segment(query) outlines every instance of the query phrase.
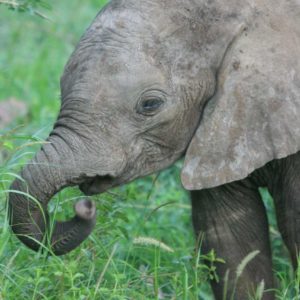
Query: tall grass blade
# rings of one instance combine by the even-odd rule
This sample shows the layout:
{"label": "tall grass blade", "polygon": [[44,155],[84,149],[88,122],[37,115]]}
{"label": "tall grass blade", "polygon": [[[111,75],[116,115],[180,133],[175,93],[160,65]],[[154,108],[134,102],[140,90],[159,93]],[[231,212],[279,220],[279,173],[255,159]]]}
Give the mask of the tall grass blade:
{"label": "tall grass blade", "polygon": [[242,261],[238,266],[236,272],[236,276],[231,297],[231,300],[235,299],[235,294],[237,286],[238,281],[247,266],[260,252],[259,250],[255,250],[255,251],[249,253]]}
{"label": "tall grass blade", "polygon": [[265,287],[265,283],[263,279],[258,286],[256,290],[255,296],[255,300],[260,300],[262,299]]}
{"label": "tall grass blade", "polygon": [[260,252],[259,250],[255,250],[247,255],[238,266],[236,272],[236,279],[238,280],[242,274],[246,267]]}

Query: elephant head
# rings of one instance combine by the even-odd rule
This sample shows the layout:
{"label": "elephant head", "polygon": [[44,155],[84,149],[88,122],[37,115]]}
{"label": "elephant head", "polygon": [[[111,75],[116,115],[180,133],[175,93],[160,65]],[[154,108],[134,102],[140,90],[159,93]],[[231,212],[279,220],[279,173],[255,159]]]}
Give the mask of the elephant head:
{"label": "elephant head", "polygon": [[[49,225],[47,210],[47,204],[53,195],[65,187],[77,185],[87,195],[101,193],[112,187],[120,185],[167,167],[185,155],[185,164],[182,173],[183,184],[188,190],[210,187],[245,177],[254,169],[277,157],[287,155],[296,149],[282,142],[279,146],[271,140],[262,142],[273,127],[283,138],[291,126],[276,128],[273,124],[279,116],[291,113],[290,117],[294,118],[296,114],[275,100],[292,86],[278,86],[280,69],[273,74],[265,61],[263,69],[258,58],[260,54],[270,57],[271,52],[260,45],[260,37],[256,29],[248,26],[258,14],[252,6],[235,0],[227,1],[182,1],[112,0],[98,15],[84,34],[66,66],[61,81],[61,109],[54,127],[47,140],[35,157],[22,171],[20,177],[13,182],[9,197],[10,219],[12,228],[22,242],[34,250],[39,249]],[[72,220],[56,223],[52,232],[51,243],[53,252],[58,255],[66,253],[76,247],[89,235],[95,223],[95,205],[88,199],[75,204],[76,215]],[[260,101],[266,89],[264,85],[267,77],[276,91],[273,98],[266,95],[266,101]],[[256,131],[259,123],[265,118],[256,111],[266,112],[272,105],[274,114],[265,121],[265,129]],[[257,43],[256,48],[250,45]]]}

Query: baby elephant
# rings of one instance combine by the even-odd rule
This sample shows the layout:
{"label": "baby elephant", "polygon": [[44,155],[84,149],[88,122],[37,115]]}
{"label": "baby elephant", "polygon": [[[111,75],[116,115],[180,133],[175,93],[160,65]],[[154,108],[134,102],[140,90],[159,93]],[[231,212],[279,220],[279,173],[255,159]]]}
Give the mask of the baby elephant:
{"label": "baby elephant", "polygon": [[[300,241],[300,16],[300,0],[283,1],[279,0],[112,0],[98,15],[84,34],[66,66],[61,81],[62,104],[58,118],[46,143],[21,173],[23,180],[17,179],[13,182],[9,196],[10,222],[13,230],[22,242],[34,250],[38,250],[48,229],[47,204],[53,195],[65,187],[77,185],[87,195],[96,194],[167,167],[184,156],[182,175],[183,186],[191,191],[193,220],[196,236],[204,234],[203,251],[213,250],[227,262],[218,266],[219,282],[212,283],[216,299],[222,299],[225,272],[229,269],[228,296],[233,292],[236,268],[249,253],[259,250],[259,254],[247,265],[235,290],[235,299],[244,300],[263,280],[267,290],[273,287],[271,259],[266,212],[258,191],[258,187],[267,187],[275,200],[280,231],[289,250],[295,268]],[[69,221],[56,223],[51,240],[52,252],[58,255],[66,253],[78,246],[91,232],[95,223],[95,205],[87,199],[75,205],[76,216]],[[262,299],[274,299],[273,293],[267,291]],[[23,192],[32,196],[27,198]]]}

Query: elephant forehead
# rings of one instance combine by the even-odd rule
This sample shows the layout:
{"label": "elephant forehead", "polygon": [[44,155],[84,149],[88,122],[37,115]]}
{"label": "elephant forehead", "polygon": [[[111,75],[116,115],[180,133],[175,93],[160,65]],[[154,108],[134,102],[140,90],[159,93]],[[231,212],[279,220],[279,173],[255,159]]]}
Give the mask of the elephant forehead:
{"label": "elephant forehead", "polygon": [[97,93],[102,93],[106,90],[114,94],[118,92],[124,93],[122,92],[139,89],[155,84],[165,86],[166,86],[167,78],[167,74],[157,67],[149,63],[144,57],[138,56],[129,60],[129,56],[125,54],[116,57],[108,52],[100,54],[98,58],[95,57],[94,61],[87,62],[82,66],[78,66],[70,71],[71,70],[66,71],[63,77],[64,81],[64,84],[69,83],[69,88],[72,90],[81,88],[88,89]]}
{"label": "elephant forehead", "polygon": [[165,73],[145,60],[135,58],[129,63],[125,62],[121,63],[118,61],[120,58],[109,57],[109,53],[106,53],[108,57],[93,64],[88,64],[82,68],[78,67],[70,71],[65,72],[61,82],[62,99],[84,99],[92,104],[97,106],[102,106],[101,110],[105,109],[104,104],[107,105],[107,109],[113,105],[117,106],[121,104],[131,103],[134,107],[137,100],[143,92],[149,89],[165,90],[168,94],[172,92],[172,86],[169,79]]}
{"label": "elephant forehead", "polygon": [[62,88],[66,94],[70,89],[76,85],[101,84],[112,84],[120,87],[125,86],[131,86],[135,84],[138,86],[140,81],[153,83],[153,81],[161,83],[168,74],[164,64],[156,61],[154,57],[145,50],[145,44],[149,45],[146,39],[142,40],[135,39],[127,36],[120,36],[109,29],[103,28],[100,33],[94,34],[90,33],[82,38],[79,44],[70,58],[66,66],[61,80],[62,84]]}

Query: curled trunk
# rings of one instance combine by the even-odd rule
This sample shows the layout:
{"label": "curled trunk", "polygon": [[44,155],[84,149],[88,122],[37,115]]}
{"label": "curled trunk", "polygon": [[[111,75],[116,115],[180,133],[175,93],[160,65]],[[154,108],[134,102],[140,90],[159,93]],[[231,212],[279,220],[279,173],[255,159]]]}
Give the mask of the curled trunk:
{"label": "curled trunk", "polygon": [[[49,140],[42,148],[31,162],[25,166],[21,173],[21,179],[18,178],[13,182],[9,196],[9,202],[10,222],[12,229],[19,239],[30,248],[34,250],[38,250],[48,237],[53,253],[57,255],[61,255],[67,253],[78,246],[91,232],[95,224],[96,214],[95,204],[88,199],[79,201],[75,206],[75,211],[76,215],[70,220],[63,222],[56,222],[52,231],[49,222],[49,218],[47,210],[47,205],[52,196],[53,196],[64,187],[80,183],[80,171],[77,171],[76,164],[76,160],[70,147],[67,147],[65,142],[57,136],[52,136]],[[68,166],[66,169],[66,160]]]}

